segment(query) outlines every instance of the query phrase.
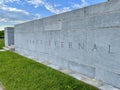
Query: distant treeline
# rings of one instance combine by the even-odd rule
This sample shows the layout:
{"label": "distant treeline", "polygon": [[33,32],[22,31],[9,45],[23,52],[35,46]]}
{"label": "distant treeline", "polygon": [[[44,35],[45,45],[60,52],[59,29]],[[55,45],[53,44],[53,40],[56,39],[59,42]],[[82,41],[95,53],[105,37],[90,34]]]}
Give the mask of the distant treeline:
{"label": "distant treeline", "polygon": [[0,31],[0,38],[4,38],[4,31]]}

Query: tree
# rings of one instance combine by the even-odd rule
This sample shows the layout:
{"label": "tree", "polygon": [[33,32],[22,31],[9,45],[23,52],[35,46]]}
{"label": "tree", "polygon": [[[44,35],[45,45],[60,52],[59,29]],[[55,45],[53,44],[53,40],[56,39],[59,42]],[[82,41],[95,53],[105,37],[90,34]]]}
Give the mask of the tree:
{"label": "tree", "polygon": [[0,38],[4,38],[4,31],[0,31]]}

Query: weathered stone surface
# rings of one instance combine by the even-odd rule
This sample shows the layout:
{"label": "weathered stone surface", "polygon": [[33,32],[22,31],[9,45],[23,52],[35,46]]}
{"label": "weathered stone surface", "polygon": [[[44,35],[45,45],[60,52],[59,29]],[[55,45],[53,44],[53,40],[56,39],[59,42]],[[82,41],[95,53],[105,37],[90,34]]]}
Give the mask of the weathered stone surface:
{"label": "weathered stone surface", "polygon": [[96,79],[101,80],[107,83],[114,85],[114,86],[119,88],[120,86],[120,74],[119,74],[112,72],[102,69],[97,68],[96,71]]}
{"label": "weathered stone surface", "polygon": [[120,13],[119,9],[120,1],[118,0],[110,0],[109,2],[87,7],[69,12],[49,17],[37,20],[31,21],[26,23],[15,25],[15,46],[16,52],[17,52],[26,56],[31,56],[31,58],[35,58],[39,61],[44,61],[49,60],[51,64],[52,63],[62,67],[68,68],[72,70],[86,75],[90,77],[98,79],[106,82],[120,88],[120,84],[119,86],[120,81],[120,77],[119,76],[120,72],[119,68],[120,68],[120,19]]}
{"label": "weathered stone surface", "polygon": [[14,45],[14,28],[12,27],[6,27],[4,33],[5,31],[5,46],[8,47],[9,46]]}
{"label": "weathered stone surface", "polygon": [[1,82],[0,83],[0,90],[3,90]]}

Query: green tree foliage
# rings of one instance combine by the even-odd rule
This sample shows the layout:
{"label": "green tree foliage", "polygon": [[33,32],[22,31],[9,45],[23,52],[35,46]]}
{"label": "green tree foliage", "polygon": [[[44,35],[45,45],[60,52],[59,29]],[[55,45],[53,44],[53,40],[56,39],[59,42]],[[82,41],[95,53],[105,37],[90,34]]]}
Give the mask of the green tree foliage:
{"label": "green tree foliage", "polygon": [[0,31],[0,38],[4,38],[4,31]]}

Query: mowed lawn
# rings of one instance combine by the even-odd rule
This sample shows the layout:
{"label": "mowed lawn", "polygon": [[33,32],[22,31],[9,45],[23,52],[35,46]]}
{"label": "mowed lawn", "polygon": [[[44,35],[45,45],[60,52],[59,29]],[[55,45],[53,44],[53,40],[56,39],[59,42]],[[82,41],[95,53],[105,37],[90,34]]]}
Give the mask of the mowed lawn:
{"label": "mowed lawn", "polygon": [[4,39],[0,39],[0,48],[1,50],[4,46]]}
{"label": "mowed lawn", "polygon": [[3,85],[5,90],[98,90],[95,87],[88,85],[73,78],[58,71],[51,69],[51,68],[36,62],[32,60],[19,55],[13,52],[9,51],[4,51],[6,52],[0,52],[0,83],[1,81]]}

